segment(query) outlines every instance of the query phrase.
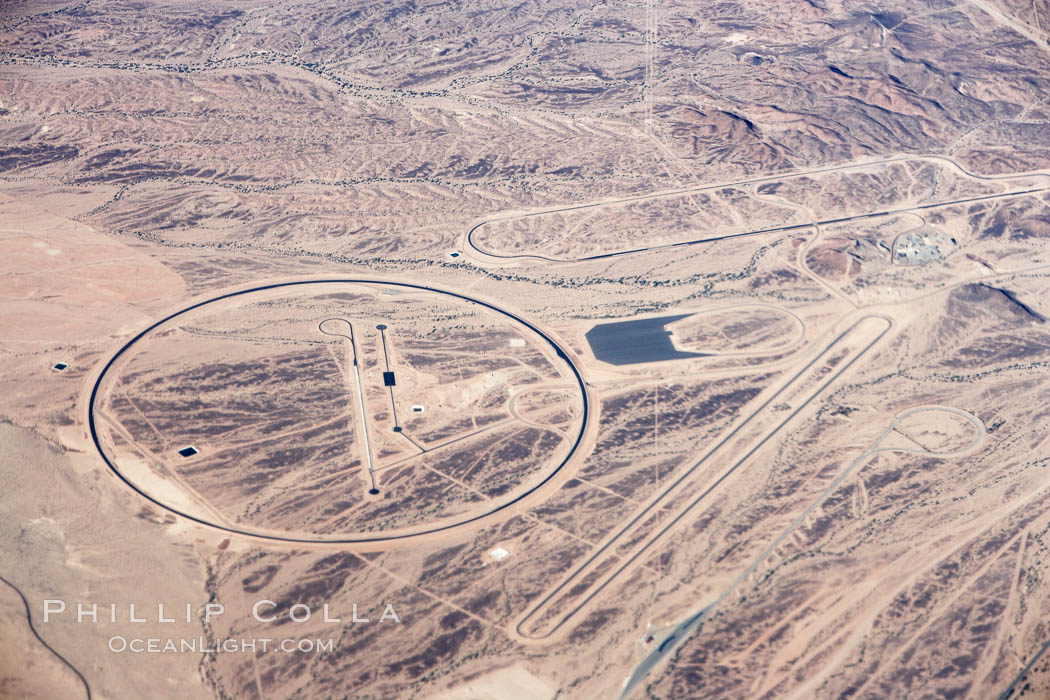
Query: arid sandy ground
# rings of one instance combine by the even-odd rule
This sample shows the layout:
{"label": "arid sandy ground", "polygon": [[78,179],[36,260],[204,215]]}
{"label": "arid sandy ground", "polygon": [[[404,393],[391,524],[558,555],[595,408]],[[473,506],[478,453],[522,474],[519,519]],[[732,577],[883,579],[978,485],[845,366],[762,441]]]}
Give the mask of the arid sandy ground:
{"label": "arid sandy ground", "polygon": [[[1044,0],[701,2],[403,3],[14,0],[0,4],[0,477],[0,695],[7,697],[172,698],[1050,698],[1050,142],[1050,7]],[[114,651],[114,639],[201,640],[201,648],[165,653]],[[212,651],[225,639],[332,643],[330,649]],[[45,620],[46,600],[68,606]]]}

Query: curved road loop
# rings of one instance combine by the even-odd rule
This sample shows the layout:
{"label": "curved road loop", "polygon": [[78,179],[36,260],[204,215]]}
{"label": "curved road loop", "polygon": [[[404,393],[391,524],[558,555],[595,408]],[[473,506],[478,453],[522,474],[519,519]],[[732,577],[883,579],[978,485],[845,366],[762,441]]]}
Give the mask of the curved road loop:
{"label": "curved road loop", "polygon": [[[202,300],[157,320],[130,339],[106,362],[93,384],[87,402],[87,418],[90,435],[96,450],[111,472],[141,497],[165,511],[206,527],[229,533],[278,543],[328,545],[398,543],[438,533],[444,533],[469,526],[476,528],[512,513],[512,507],[524,505],[531,495],[550,483],[577,456],[592,419],[590,401],[586,384],[577,365],[554,339],[536,326],[511,312],[484,301],[454,292],[425,285],[379,279],[357,278],[329,278],[281,282],[242,289]],[[385,286],[444,295],[491,310],[525,327],[552,348],[557,357],[568,367],[580,391],[582,405],[580,429],[567,454],[539,483],[482,513],[469,516],[459,521],[410,532],[348,537],[296,537],[256,531],[219,524],[186,512],[163,502],[138,485],[121,471],[104,449],[96,418],[97,404],[102,384],[115,364],[141,340],[160,327],[190,312],[212,303],[263,291],[299,288],[326,284],[360,284]]]}
{"label": "curved road loop", "polygon": [[758,235],[802,230],[816,226],[822,226],[927,210],[949,206],[1020,196],[1050,191],[1050,186],[998,193],[878,211],[720,235],[678,242],[591,255],[575,258],[554,258],[535,253],[506,254],[487,250],[478,245],[474,238],[476,232],[485,225],[502,221],[509,221],[583,209],[595,208],[648,200],[668,198],[729,187],[739,187],[847,170],[868,168],[888,164],[929,160],[948,164],[964,176],[978,181],[994,181],[1033,177],[1050,177],[1047,173],[1039,172],[989,176],[975,174],[966,170],[953,160],[942,156],[899,156],[865,163],[857,163],[724,183],[668,191],[582,204],[548,208],[532,212],[495,217],[475,224],[465,235],[465,246],[480,257],[494,261],[536,260],[553,263],[578,263],[613,258]]}
{"label": "curved road loop", "polygon": [[[214,530],[280,543],[321,545],[392,544],[467,527],[476,528],[499,520],[528,505],[530,496],[553,481],[580,454],[585,434],[594,431],[589,390],[576,363],[552,337],[524,319],[497,306],[459,293],[419,284],[362,278],[331,278],[272,283],[234,291],[200,301],[159,319],[130,339],[104,364],[91,389],[87,404],[88,427],[95,448],[110,470],[133,491],[163,510]],[[95,421],[102,385],[117,362],[150,333],[166,324],[208,304],[257,292],[327,284],[366,284],[437,293],[491,310],[529,329],[567,365],[579,389],[582,402],[581,426],[565,458],[536,485],[483,513],[416,531],[346,537],[296,537],[260,532],[209,521],[166,504],[126,477],[106,453]],[[829,342],[746,417],[731,428],[692,465],[652,497],[508,627],[511,637],[525,643],[549,641],[626,571],[647,561],[671,530],[695,514],[708,497],[889,333],[895,324],[890,317],[871,313],[862,315]],[[820,227],[953,206],[1050,192],[1050,179],[1044,187],[1032,181],[1009,191],[860,213],[818,220],[810,210],[812,221],[722,234],[696,239],[562,259],[534,253],[506,254],[486,250],[476,242],[476,233],[487,224],[680,196],[732,187],[744,187],[842,171],[862,170],[890,164],[932,162],[943,164],[965,178],[978,181],[1007,181],[1025,178],[1050,178],[1046,171],[985,176],[969,172],[951,158],[934,155],[900,155],[895,157],[591,202],[493,216],[472,226],[464,236],[464,245],[478,260],[498,264],[528,259],[561,265],[602,260],[760,235],[816,229]],[[878,452],[901,452],[946,459],[963,456],[975,450],[984,441],[985,429],[979,418],[958,409],[942,406],[921,406],[899,413],[889,425],[712,601],[677,624],[634,669],[624,682],[620,698],[628,698],[652,671],[701,629],[702,625],[839,486]],[[977,433],[972,443],[955,451],[940,452],[900,447],[881,447],[887,436],[907,417],[931,411],[951,413],[969,422]],[[755,438],[713,480],[693,495],[688,492],[704,467],[722,450],[777,402],[792,399],[792,410],[769,429],[756,428]],[[347,339],[353,356],[366,457],[373,490],[377,488],[369,440],[363,389],[352,325],[348,319],[332,318],[317,324],[322,333]],[[689,500],[645,533],[640,530],[674,498],[686,494]],[[1008,697],[1050,646],[1050,641],[1040,649],[1002,696]],[[874,318],[886,325],[873,335],[854,340],[850,334]],[[33,631],[34,635],[80,677],[90,700],[91,692],[84,677]],[[620,556],[618,546],[634,534],[639,544]],[[840,345],[847,346],[846,359],[835,364],[828,362]],[[331,322],[346,323],[347,333],[328,332],[323,326]],[[574,589],[589,576],[596,576],[577,598]],[[532,626],[547,619],[546,629]],[[563,611],[554,604],[569,600]],[[815,380],[814,369],[826,371]],[[796,390],[803,399],[795,405]],[[612,559],[609,569],[598,568]],[[19,591],[28,613],[28,603]]]}
{"label": "curved road loop", "polygon": [[31,632],[38,642],[59,660],[63,664],[73,672],[83,686],[87,700],[92,700],[92,695],[90,687],[87,681],[80,671],[74,666],[69,661],[46,642],[40,635],[34,625],[32,618],[30,605],[23,593],[12,583],[2,576],[0,576],[0,581],[13,590],[21,600],[24,607],[28,626]]}
{"label": "curved road loop", "polygon": [[[698,461],[653,498],[566,577],[528,610],[513,626],[513,631],[524,641],[540,641],[550,638],[627,569],[641,562],[652,546],[680,522],[684,519],[756,452],[775,436],[789,422],[809,405],[859,359],[880,341],[893,326],[892,320],[885,316],[869,314],[861,317],[832,340],[794,375],[750,414],[708,449]],[[650,536],[615,568],[588,589],[587,594],[559,619],[555,626],[543,633],[531,634],[525,629],[532,618],[538,618],[547,606],[556,600],[563,591],[570,591],[580,577],[585,575],[606,553],[615,552],[617,544],[638,525],[642,524],[662,507],[663,503],[679,493],[682,487],[723,447],[778,399],[796,387],[819,362],[828,358],[834,348],[862,325],[874,319],[884,322],[885,326],[874,338],[845,361],[805,399],[740,457],[733,462],[716,480],[705,488],[654,534]]]}

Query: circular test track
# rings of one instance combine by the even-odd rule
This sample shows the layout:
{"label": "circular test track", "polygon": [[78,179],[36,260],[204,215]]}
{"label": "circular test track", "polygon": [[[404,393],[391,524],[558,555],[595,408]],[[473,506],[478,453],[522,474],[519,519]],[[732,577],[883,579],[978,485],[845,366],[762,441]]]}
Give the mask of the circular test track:
{"label": "circular test track", "polygon": [[[429,286],[389,280],[357,278],[327,278],[282,282],[251,287],[202,300],[159,319],[138,333],[122,346],[104,365],[93,383],[87,403],[87,420],[91,438],[97,452],[113,474],[143,498],[166,511],[203,526],[237,535],[289,544],[343,545],[356,544],[396,543],[474,525],[498,513],[509,512],[512,506],[518,505],[552,481],[577,454],[587,429],[591,415],[585,382],[579,369],[569,356],[555,340],[534,325],[520,317],[495,305],[462,294]],[[102,384],[113,367],[133,346],[158,328],[176,318],[212,303],[263,291],[287,288],[293,289],[317,284],[359,284],[388,286],[439,294],[480,306],[506,317],[530,330],[554,350],[557,357],[567,365],[579,387],[582,404],[580,428],[566,456],[536,484],[527,490],[483,513],[470,516],[462,520],[412,532],[370,537],[300,537],[272,534],[226,526],[185,512],[162,502],[148,493],[120,471],[104,450],[96,423],[95,405]]]}

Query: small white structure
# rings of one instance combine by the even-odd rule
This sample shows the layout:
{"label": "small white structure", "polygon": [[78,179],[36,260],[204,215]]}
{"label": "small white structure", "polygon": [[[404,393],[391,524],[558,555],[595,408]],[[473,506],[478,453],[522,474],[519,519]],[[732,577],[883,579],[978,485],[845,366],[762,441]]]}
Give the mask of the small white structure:
{"label": "small white structure", "polygon": [[509,551],[502,547],[496,547],[489,551],[489,556],[493,559],[498,561],[504,559],[509,555]]}
{"label": "small white structure", "polygon": [[526,343],[524,339],[520,338],[511,338],[509,341],[509,347],[524,347]]}
{"label": "small white structure", "polygon": [[895,240],[891,257],[894,263],[904,265],[924,265],[941,260],[951,254],[958,245],[957,239],[934,229],[920,229],[922,230],[904,233]]}

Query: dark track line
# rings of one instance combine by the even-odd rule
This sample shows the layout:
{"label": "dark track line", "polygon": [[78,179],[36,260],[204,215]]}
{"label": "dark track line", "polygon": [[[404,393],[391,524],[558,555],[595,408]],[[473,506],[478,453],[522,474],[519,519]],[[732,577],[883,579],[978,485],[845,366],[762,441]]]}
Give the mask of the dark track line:
{"label": "dark track line", "polygon": [[[647,550],[642,550],[620,565],[610,577],[568,613],[548,633],[537,636],[529,636],[521,629],[526,622],[571,584],[584,570],[613,547],[625,533],[656,510],[661,502],[691,476],[714,454],[732,439],[781,395],[791,387],[838,343],[865,320],[886,317],[870,314],[862,317],[826,345],[824,349],[811,360],[731,431],[719,440],[690,468],[662,491],[658,497],[621,527],[608,542],[592,554],[564,581],[535,605],[516,625],[515,631],[523,637],[531,639],[546,639],[552,635],[605,588],[616,576]],[[651,542],[662,536],[726,479],[745,461],[818,396],[823,393],[824,389],[881,339],[892,326],[892,322],[877,337],[866,346],[849,362],[840,368],[804,403],[797,407],[756,445],[738,460],[711,485],[654,535],[645,538]]]}
{"label": "dark track line", "polygon": [[1024,681],[1031,669],[1050,648],[1050,640],[1048,640],[1025,666],[1005,690],[998,696],[998,700],[1009,700],[1013,695],[1019,684]]}
{"label": "dark track line", "polygon": [[[470,229],[467,236],[467,241],[475,250],[491,257],[504,258],[529,258],[545,260],[551,262],[574,262],[569,260],[547,258],[539,255],[523,254],[506,256],[486,252],[474,244],[471,237],[476,230],[489,223],[520,218],[528,218],[561,212],[623,204],[650,199],[665,198],[719,189],[738,187],[762,183],[779,181],[785,179],[839,171],[854,168],[903,162],[914,160],[914,156],[901,156],[862,164],[852,163],[810,170],[763,176],[735,182],[684,188],[662,192],[644,194],[598,202],[547,209],[518,216],[509,216],[481,222]],[[984,177],[980,179],[994,179]]]}
{"label": "dark track line", "polygon": [[[381,334],[382,345],[384,353],[385,371],[390,372],[390,364],[387,343],[385,336],[386,325],[380,323],[377,327]],[[394,394],[393,385],[388,387],[389,393],[393,420],[396,432],[404,432],[398,429],[400,426],[397,416],[396,404]],[[414,444],[415,442],[408,438]]]}
{"label": "dark track line", "polygon": [[826,390],[843,373],[874,346],[892,326],[888,326],[882,332],[828,379],[818,389],[808,400],[801,404],[789,414],[755,445],[742,456],[713,483],[691,501],[654,534],[646,538],[649,544],[625,560],[595,589],[559,621],[560,622],[543,637],[549,637],[599,594],[640,557],[648,553],[649,546],[657,541],[672,529],[711,493],[718,487],[754,454],[779,433],[782,428]]}
{"label": "dark track line", "polygon": [[29,629],[40,644],[42,645],[56,657],[75,674],[83,686],[86,694],[87,700],[92,700],[92,695],[90,687],[86,679],[80,671],[63,656],[52,647],[40,636],[33,623],[30,605],[22,592],[12,583],[4,577],[0,575],[0,582],[2,582],[12,589],[20,598],[24,606]]}
{"label": "dark track line", "polygon": [[383,323],[376,327],[380,330],[382,343],[384,354],[385,370],[390,372],[390,367],[388,349],[385,334],[386,327]]}
{"label": "dark track line", "polygon": [[[920,405],[897,414],[887,427],[847,466],[841,470],[802,512],[797,515],[789,526],[781,531],[759,554],[721,593],[715,600],[677,625],[667,639],[662,642],[659,648],[645,656],[632,672],[623,686],[618,700],[626,700],[631,694],[666,656],[664,652],[673,653],[674,648],[701,631],[703,623],[727,599],[737,586],[745,582],[785,540],[793,534],[813,511],[828,499],[856,469],[869,462],[874,455],[883,452],[902,452],[936,458],[947,458],[964,454],[976,448],[983,440],[986,433],[982,423],[973,415],[955,408],[933,405]],[[948,452],[925,449],[881,447],[892,431],[902,434],[897,426],[908,417],[931,411],[946,412],[966,419],[976,431],[976,438],[967,446]],[[754,588],[760,584],[752,582]]]}
{"label": "dark track line", "polygon": [[430,451],[411,437],[402,429],[399,433],[401,435],[417,448],[419,449],[421,454],[424,454]]}
{"label": "dark track line", "polygon": [[[579,263],[671,249],[752,236],[766,234],[802,230],[816,226],[822,226],[906,213],[1000,198],[1019,196],[1047,191],[1049,188],[1035,188],[1026,190],[980,196],[962,199],[868,213],[728,234],[655,246],[645,247],[594,255],[571,259],[558,259],[532,254],[524,254],[504,255],[487,251],[475,244],[473,237],[474,231],[491,222],[482,222],[471,228],[466,237],[467,244],[477,252],[488,257],[507,260],[518,259],[535,259],[555,263]],[[572,207],[528,214],[523,216],[537,216],[588,207],[607,206],[620,202],[610,202]],[[656,197],[673,196],[678,192]]]}
{"label": "dark track line", "polygon": [[[467,434],[434,445],[428,448],[422,446],[414,440],[408,438],[411,442],[421,449],[422,453],[428,453],[467,439],[488,431],[499,425],[501,423],[495,423],[479,429]],[[400,465],[420,455],[413,455],[393,462],[381,468],[384,471]]]}
{"label": "dark track line", "polygon": [[[132,490],[150,502],[166,511],[201,525],[225,532],[277,542],[296,544],[354,544],[401,541],[425,535],[448,531],[476,522],[521,502],[556,476],[575,455],[583,439],[590,416],[590,407],[586,387],[579,368],[553,339],[537,327],[514,314],[492,304],[450,291],[412,283],[360,278],[330,278],[267,284],[227,293],[198,302],[166,316],[153,323],[130,339],[106,362],[93,385],[88,402],[88,427],[96,450],[109,469]],[[382,285],[437,293],[481,306],[511,319],[529,329],[551,347],[562,361],[566,363],[579,387],[583,406],[580,430],[568,453],[560,464],[529,490],[486,512],[455,523],[416,532],[386,536],[347,538],[301,538],[261,533],[216,524],[163,503],[135,484],[118,469],[104,451],[95,418],[95,406],[102,383],[117,361],[135,345],[151,332],[169,321],[208,304],[260,291],[333,283]]]}
{"label": "dark track line", "polygon": [[[371,450],[371,443],[368,431],[367,412],[364,387],[360,374],[361,366],[359,362],[354,332],[352,324],[349,320],[338,317],[332,317],[321,321],[318,325],[318,330],[325,335],[345,338],[349,341],[353,357],[352,364],[355,377],[358,400],[358,410],[361,414],[360,418],[361,422],[362,436],[364,444],[364,454],[370,482],[370,493],[374,494],[378,493]],[[349,335],[325,331],[323,327],[325,323],[330,321],[345,322],[349,330]]]}

